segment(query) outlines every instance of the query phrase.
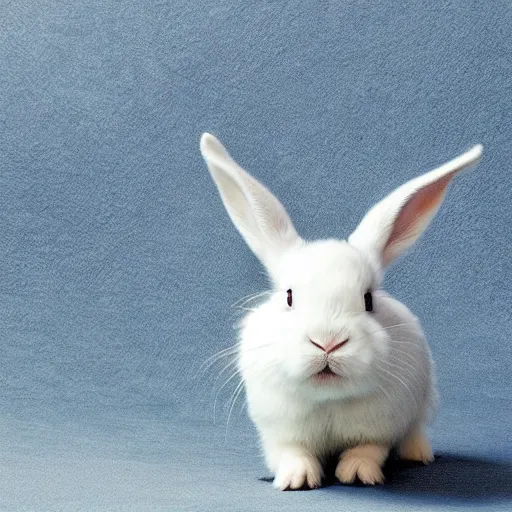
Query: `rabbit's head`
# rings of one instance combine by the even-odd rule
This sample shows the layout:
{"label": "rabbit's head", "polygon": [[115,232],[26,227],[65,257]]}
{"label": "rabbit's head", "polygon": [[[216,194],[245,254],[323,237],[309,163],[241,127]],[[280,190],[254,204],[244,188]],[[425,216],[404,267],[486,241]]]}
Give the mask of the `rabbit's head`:
{"label": "rabbit's head", "polygon": [[362,393],[373,386],[371,367],[385,356],[388,349],[389,334],[382,326],[378,308],[384,300],[377,290],[385,268],[420,236],[440,206],[450,181],[456,173],[478,161],[483,150],[480,145],[438,168],[404,184],[372,208],[365,216],[347,241],[333,239],[307,242],[298,235],[282,204],[261,184],[241,168],[230,156],[218,140],[210,134],[203,134],[201,141],[201,151],[230,217],[250,248],[266,268],[275,287],[268,301],[245,320],[250,327],[242,340],[241,364],[247,374],[254,371],[264,378],[297,388],[302,385],[325,397]]}

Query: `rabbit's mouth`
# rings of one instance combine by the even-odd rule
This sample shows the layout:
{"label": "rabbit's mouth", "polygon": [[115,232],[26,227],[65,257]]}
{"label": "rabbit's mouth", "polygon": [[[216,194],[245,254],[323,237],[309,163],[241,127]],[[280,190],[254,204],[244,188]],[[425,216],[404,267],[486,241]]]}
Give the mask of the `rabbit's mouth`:
{"label": "rabbit's mouth", "polygon": [[342,377],[336,373],[332,371],[328,364],[322,370],[315,374],[313,376],[314,381],[321,384],[326,383],[333,383],[342,379]]}

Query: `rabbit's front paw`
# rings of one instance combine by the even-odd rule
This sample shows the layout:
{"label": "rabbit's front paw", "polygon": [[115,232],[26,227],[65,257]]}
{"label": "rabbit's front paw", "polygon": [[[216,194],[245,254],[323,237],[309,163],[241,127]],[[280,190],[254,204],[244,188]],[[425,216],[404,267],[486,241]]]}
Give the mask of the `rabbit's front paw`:
{"label": "rabbit's front paw", "polygon": [[423,464],[427,464],[433,461],[434,457],[430,443],[425,433],[421,428],[418,427],[413,429],[399,447],[399,455],[402,459],[411,461],[422,462]]}
{"label": "rabbit's front paw", "polygon": [[347,484],[353,483],[358,478],[363,484],[372,485],[383,483],[384,478],[381,467],[388,454],[388,448],[380,445],[363,445],[347,450],[340,459],[336,468],[335,474],[338,480]]}
{"label": "rabbit's front paw", "polygon": [[316,488],[320,486],[322,478],[322,469],[318,460],[311,455],[299,453],[289,453],[282,456],[274,480],[274,487],[280,490],[294,490],[304,488]]}

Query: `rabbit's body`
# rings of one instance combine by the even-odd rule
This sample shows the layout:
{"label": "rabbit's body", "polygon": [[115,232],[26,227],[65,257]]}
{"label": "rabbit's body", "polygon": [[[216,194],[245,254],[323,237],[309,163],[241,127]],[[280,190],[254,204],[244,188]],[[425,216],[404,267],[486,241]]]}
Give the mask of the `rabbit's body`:
{"label": "rabbit's body", "polygon": [[277,472],[282,447],[297,444],[318,458],[341,453],[344,449],[364,443],[382,443],[397,446],[416,425],[424,423],[433,410],[436,394],[430,352],[420,327],[412,313],[402,304],[383,292],[375,293],[375,316],[380,325],[391,333],[390,349],[386,356],[386,362],[379,362],[387,371],[394,370],[392,376],[385,372],[379,375],[368,390],[347,390],[346,396],[322,398],[322,388],[316,391],[306,384],[302,387],[291,386],[278,374],[265,372],[265,362],[258,368],[257,358],[261,358],[261,352],[268,348],[262,341],[271,342],[275,332],[268,323],[268,305],[264,304],[246,316],[241,332],[241,345],[239,359],[248,399],[249,414],[259,430],[267,463],[271,471]]}
{"label": "rabbit's body", "polygon": [[274,284],[269,299],[246,316],[242,324],[238,365],[245,385],[250,415],[258,429],[269,469],[275,473],[274,485],[281,490],[320,486],[323,473],[322,463],[325,456],[340,454],[335,476],[346,484],[358,479],[367,484],[383,482],[381,468],[391,449],[396,446],[402,458],[425,462],[432,460],[432,452],[423,428],[436,399],[432,362],[429,349],[417,320],[404,305],[379,290],[384,269],[420,236],[440,206],[451,178],[459,171],[477,162],[483,149],[479,146],[438,168],[402,185],[372,208],[347,240],[325,240],[306,242],[298,235],[282,204],[262,185],[234,162],[220,143],[212,135],[204,134],[201,143],[201,149],[231,219],[249,246],[266,268]]}

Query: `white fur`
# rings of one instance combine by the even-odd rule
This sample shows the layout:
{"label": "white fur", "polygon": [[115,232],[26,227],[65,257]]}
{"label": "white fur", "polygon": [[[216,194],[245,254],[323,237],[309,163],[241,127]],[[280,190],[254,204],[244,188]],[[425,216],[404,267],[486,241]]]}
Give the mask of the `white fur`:
{"label": "white fur", "polygon": [[[371,209],[347,242],[336,240],[306,242],[298,236],[284,208],[270,192],[235,163],[217,139],[205,133],[201,140],[201,149],[230,217],[250,247],[266,267],[275,284],[269,299],[247,315],[241,325],[238,364],[244,380],[250,415],[258,429],[268,467],[276,474],[275,485],[280,489],[318,486],[322,477],[322,460],[328,455],[338,455],[352,447],[340,461],[335,475],[348,482],[357,477],[370,484],[381,481],[380,465],[391,447],[406,442],[403,454],[421,454],[422,460],[429,460],[429,445],[422,433],[422,427],[434,405],[436,394],[430,351],[417,320],[407,308],[378,288],[384,267],[418,238],[441,203],[450,176],[479,160],[481,145],[438,169],[405,184]],[[340,378],[319,382],[316,376],[327,364]],[[363,298],[368,289],[373,291],[374,312],[366,312]],[[348,339],[342,347],[328,354],[316,345],[326,348]],[[287,305],[287,289],[293,292],[292,308]],[[367,453],[378,453],[377,460],[368,459]]]}

